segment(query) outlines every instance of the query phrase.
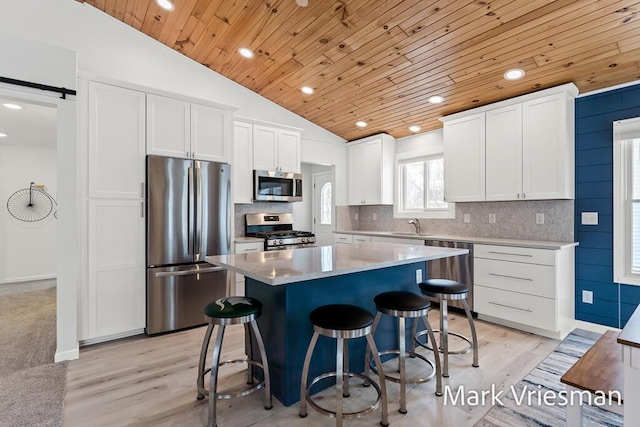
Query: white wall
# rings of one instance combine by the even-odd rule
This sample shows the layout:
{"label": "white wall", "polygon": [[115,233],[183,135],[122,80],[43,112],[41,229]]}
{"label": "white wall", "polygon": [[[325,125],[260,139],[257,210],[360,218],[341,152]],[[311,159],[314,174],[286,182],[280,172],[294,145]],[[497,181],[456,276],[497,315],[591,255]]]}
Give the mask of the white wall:
{"label": "white wall", "polygon": [[413,135],[402,138],[396,140],[395,151],[396,153],[420,151],[426,149],[424,148],[439,147],[444,148],[443,143],[443,129],[438,129],[436,130]]}
{"label": "white wall", "polygon": [[[57,260],[56,221],[53,215],[55,208],[45,220],[34,222],[22,222],[11,216],[5,207],[2,211],[0,225],[1,246],[3,255],[0,259],[0,283],[42,279],[55,277]],[[46,191],[55,198],[57,194],[56,150],[49,148],[24,147],[12,145],[0,145],[0,198],[4,203],[14,192],[28,187],[31,181],[46,185]]]}
{"label": "white wall", "polygon": [[301,168],[301,172],[303,176],[303,201],[293,203],[294,230],[312,231],[312,200],[313,196],[312,181],[312,165],[307,163],[302,163]]}
{"label": "white wall", "polygon": [[343,143],[338,144],[334,143],[302,139],[301,160],[303,162],[321,165],[333,165],[335,174],[334,178],[335,190],[335,206],[347,205],[347,146]]}

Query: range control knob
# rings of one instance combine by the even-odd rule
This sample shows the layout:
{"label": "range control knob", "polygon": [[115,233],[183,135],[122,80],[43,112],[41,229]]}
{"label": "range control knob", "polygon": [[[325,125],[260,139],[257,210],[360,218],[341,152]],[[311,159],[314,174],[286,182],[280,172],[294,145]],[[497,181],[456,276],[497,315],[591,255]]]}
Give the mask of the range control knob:
{"label": "range control knob", "polygon": [[283,240],[279,240],[278,244],[279,243],[281,246],[283,244]]}

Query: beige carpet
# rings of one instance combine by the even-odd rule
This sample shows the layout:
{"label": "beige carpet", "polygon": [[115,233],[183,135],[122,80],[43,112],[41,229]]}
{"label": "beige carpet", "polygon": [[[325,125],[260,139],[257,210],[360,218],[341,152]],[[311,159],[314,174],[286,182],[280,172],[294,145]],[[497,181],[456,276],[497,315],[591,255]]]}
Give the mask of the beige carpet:
{"label": "beige carpet", "polygon": [[0,285],[0,354],[0,426],[5,427],[40,426],[62,426],[64,397],[66,388],[66,363],[53,364],[56,346],[56,294],[55,281],[7,285]]}

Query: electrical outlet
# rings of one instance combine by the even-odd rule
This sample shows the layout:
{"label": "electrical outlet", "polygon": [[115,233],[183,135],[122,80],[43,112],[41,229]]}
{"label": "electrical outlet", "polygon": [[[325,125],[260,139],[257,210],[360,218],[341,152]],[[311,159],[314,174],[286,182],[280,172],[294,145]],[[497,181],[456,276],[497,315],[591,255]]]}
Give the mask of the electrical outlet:
{"label": "electrical outlet", "polygon": [[372,216],[372,218],[374,221],[377,220],[377,213],[373,213]]}
{"label": "electrical outlet", "polygon": [[537,213],[536,216],[536,224],[544,224],[544,213]]}
{"label": "electrical outlet", "polygon": [[416,272],[416,283],[422,283],[423,279],[422,269],[417,269]]}
{"label": "electrical outlet", "polygon": [[470,214],[464,214],[463,219],[464,219],[464,223],[470,223]]}
{"label": "electrical outlet", "polygon": [[598,225],[598,212],[582,212],[581,215],[581,225]]}
{"label": "electrical outlet", "polygon": [[356,212],[354,215],[354,220],[359,220],[359,213]]}
{"label": "electrical outlet", "polygon": [[494,213],[490,213],[489,216],[489,223],[495,223],[496,221],[496,214]]}
{"label": "electrical outlet", "polygon": [[583,290],[582,293],[582,302],[588,304],[593,304],[593,292],[588,290]]}

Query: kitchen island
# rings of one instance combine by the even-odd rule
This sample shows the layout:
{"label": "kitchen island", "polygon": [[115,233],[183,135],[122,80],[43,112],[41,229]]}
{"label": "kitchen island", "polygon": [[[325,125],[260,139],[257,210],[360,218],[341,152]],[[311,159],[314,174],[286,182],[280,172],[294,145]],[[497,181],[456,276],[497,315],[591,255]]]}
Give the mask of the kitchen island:
{"label": "kitchen island", "polygon": [[[264,305],[262,314],[258,321],[265,344],[271,370],[272,394],[288,407],[299,400],[301,374],[305,353],[314,329],[309,320],[309,312],[324,304],[354,304],[369,310],[374,315],[376,311],[373,299],[378,293],[393,290],[404,290],[420,293],[416,283],[426,276],[426,262],[430,260],[467,254],[467,249],[458,249],[385,243],[366,243],[362,244],[327,246],[242,254],[205,257],[208,262],[244,275],[246,295],[259,299]],[[310,371],[310,377],[334,370],[335,350],[335,341],[321,337],[316,348]],[[395,323],[389,318],[383,318],[376,334],[376,342],[380,349],[396,348]],[[361,372],[364,366],[365,340],[349,340],[349,362],[352,371]]]}

